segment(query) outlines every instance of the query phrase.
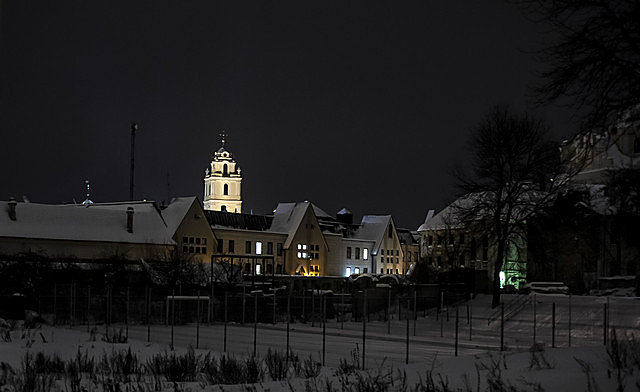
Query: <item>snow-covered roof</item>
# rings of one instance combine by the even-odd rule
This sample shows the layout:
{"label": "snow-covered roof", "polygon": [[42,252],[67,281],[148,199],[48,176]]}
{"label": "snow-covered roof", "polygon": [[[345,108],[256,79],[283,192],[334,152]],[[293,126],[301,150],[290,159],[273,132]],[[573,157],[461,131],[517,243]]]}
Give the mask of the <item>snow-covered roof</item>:
{"label": "snow-covered roof", "polygon": [[[288,203],[279,203],[275,210],[269,231],[279,233],[283,233],[287,234],[287,238],[284,244],[284,248],[288,249],[291,244],[296,233],[301,224],[304,217],[307,211],[310,207],[315,217],[321,216],[319,217],[331,218],[331,216],[313,204],[307,201],[302,202]],[[326,247],[326,241],[324,241],[324,235],[322,237]]]}
{"label": "snow-covered roof", "polygon": [[353,235],[353,238],[358,239],[362,239],[375,241],[374,249],[377,250],[380,246],[382,239],[386,232],[388,226],[392,219],[391,215],[364,215],[360,224],[360,225]]}
{"label": "snow-covered roof", "polygon": [[173,236],[184,219],[189,210],[194,203],[198,203],[196,197],[179,197],[172,199],[171,203],[162,211],[162,215],[167,226],[167,229],[172,237]]}
{"label": "snow-covered roof", "polygon": [[[152,202],[98,203],[83,205],[53,205],[34,203],[16,203],[16,220],[12,220],[9,215],[9,202],[1,201],[0,206],[0,237],[62,240],[160,244],[175,244],[158,208]],[[126,211],[130,206],[134,210],[132,234],[127,231],[127,215]]]}

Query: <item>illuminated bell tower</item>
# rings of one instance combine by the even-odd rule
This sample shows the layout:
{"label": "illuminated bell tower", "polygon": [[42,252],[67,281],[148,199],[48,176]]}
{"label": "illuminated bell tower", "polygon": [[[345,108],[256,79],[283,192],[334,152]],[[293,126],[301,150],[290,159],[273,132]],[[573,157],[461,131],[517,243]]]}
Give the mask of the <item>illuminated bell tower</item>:
{"label": "illuminated bell tower", "polygon": [[204,185],[204,209],[218,211],[226,211],[230,212],[241,213],[242,200],[241,199],[241,170],[233,158],[231,153],[225,147],[227,136],[224,130],[220,135],[220,142],[221,146],[215,153],[209,167],[205,170]]}

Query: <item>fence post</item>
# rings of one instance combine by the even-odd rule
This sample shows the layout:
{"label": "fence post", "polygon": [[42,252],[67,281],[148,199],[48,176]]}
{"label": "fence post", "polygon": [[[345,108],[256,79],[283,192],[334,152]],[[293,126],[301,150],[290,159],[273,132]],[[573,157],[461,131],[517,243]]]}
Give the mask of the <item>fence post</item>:
{"label": "fence post", "polygon": [[146,310],[147,318],[146,316],[147,322],[147,341],[149,344],[150,340],[150,335],[151,315],[152,291],[151,287],[148,287],[147,292],[147,299]]}
{"label": "fence post", "polygon": [[273,302],[273,325],[276,325],[276,307],[277,293],[277,289],[274,289]]}
{"label": "fence post", "polygon": [[174,348],[174,334],[175,314],[175,286],[172,290],[172,296],[171,317],[171,336],[170,347],[172,351]]}
{"label": "fence post", "polygon": [[552,348],[555,348],[555,328],[556,304],[554,301],[552,304]]}
{"label": "fence post", "polygon": [[363,289],[363,315],[362,319],[363,325],[363,336],[362,369],[366,369],[365,365],[365,361],[366,337],[366,319],[365,315],[367,307],[367,289]]}
{"label": "fence post", "polygon": [[253,353],[253,357],[255,357],[257,353],[257,317],[258,299],[258,295],[257,291],[254,295],[254,334]]}
{"label": "fence post", "polygon": [[387,320],[387,334],[390,334],[391,320],[390,314],[391,298],[391,289],[389,286],[388,291],[388,295],[387,308],[385,314],[385,316]]}
{"label": "fence post", "polygon": [[86,318],[87,324],[87,332],[90,332],[90,314],[91,294],[91,287],[92,286],[88,285],[87,290],[87,314]]}
{"label": "fence post", "polygon": [[74,308],[73,310],[74,302],[74,285],[72,282],[69,286],[69,323],[71,328],[74,324]]}
{"label": "fence post", "polygon": [[223,344],[223,352],[225,352],[226,354],[227,348],[227,333],[228,313],[228,291],[225,290],[224,307],[224,323]]}
{"label": "fence post", "polygon": [[[409,339],[410,341],[409,334],[409,316],[407,312],[406,323],[406,349],[405,360],[405,364],[408,364],[409,358]],[[407,299],[407,308],[409,308],[409,299]]]}
{"label": "fence post", "polygon": [[444,323],[444,319],[441,314],[440,319],[440,337],[443,337]]}
{"label": "fence post", "polygon": [[607,316],[607,312],[608,308],[606,303],[602,305],[604,305],[604,309],[603,316],[604,316],[603,323],[603,340],[605,347],[607,344],[607,332],[608,334],[607,327],[607,321],[608,323]]}
{"label": "fence post", "polygon": [[325,362],[326,342],[326,296],[323,295],[321,298],[322,298],[323,323],[322,352],[322,366],[325,366]]}
{"label": "fence post", "polygon": [[569,298],[569,311],[568,330],[568,346],[571,347],[572,324],[572,296],[570,293]]}
{"label": "fence post", "polygon": [[287,362],[289,357],[290,343],[290,320],[291,316],[290,311],[291,298],[291,294],[290,290],[286,290],[288,291],[287,304],[287,311],[286,342],[286,350]]}
{"label": "fence post", "polygon": [[305,323],[307,322],[305,310],[305,291],[303,287],[302,294],[302,319]]}
{"label": "fence post", "polygon": [[345,307],[344,306],[344,287],[342,287],[341,292],[341,311],[339,312],[341,320],[341,329],[343,329],[344,325],[345,312],[344,311]]}
{"label": "fence post", "polygon": [[471,342],[472,338],[472,325],[473,319],[472,310],[472,306],[471,302],[468,303],[469,319],[469,339]]}
{"label": "fence post", "polygon": [[533,303],[533,344],[535,347],[536,341],[536,330],[537,314],[536,315],[537,308],[536,310],[537,305],[536,294],[534,294]]}
{"label": "fence post", "polygon": [[315,315],[315,289],[312,289],[311,302],[311,317],[312,327],[314,327]]}
{"label": "fence post", "polygon": [[504,302],[501,302],[501,321],[500,340],[500,351],[504,351]]}
{"label": "fence post", "polygon": [[57,313],[57,285],[55,282],[53,285],[53,324],[56,325]]}
{"label": "fence post", "polygon": [[457,358],[458,354],[458,341],[459,321],[459,309],[456,305],[456,310],[455,329],[455,355]]}
{"label": "fence post", "polygon": [[127,286],[126,295],[125,324],[126,332],[126,336],[128,340],[129,334],[129,317],[130,297],[130,286]]}
{"label": "fence post", "polygon": [[196,312],[196,349],[199,349],[199,344],[200,324],[200,291],[199,289],[197,293]]}
{"label": "fence post", "polygon": [[243,285],[242,304],[242,319],[241,323],[243,326],[245,322],[246,306],[246,289],[244,285]]}
{"label": "fence post", "polygon": [[417,294],[414,286],[413,291],[413,336],[416,336],[417,312]]}

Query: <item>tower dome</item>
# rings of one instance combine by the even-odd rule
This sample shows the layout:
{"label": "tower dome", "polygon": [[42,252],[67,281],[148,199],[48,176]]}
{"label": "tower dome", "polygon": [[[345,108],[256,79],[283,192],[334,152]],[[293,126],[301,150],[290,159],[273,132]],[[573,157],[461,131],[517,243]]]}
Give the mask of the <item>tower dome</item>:
{"label": "tower dome", "polygon": [[233,157],[232,153],[227,150],[226,143],[226,133],[222,132],[220,136],[220,147],[214,154],[209,166],[205,171],[204,182],[204,208],[208,210],[233,212],[240,213],[242,204],[241,195],[241,171]]}

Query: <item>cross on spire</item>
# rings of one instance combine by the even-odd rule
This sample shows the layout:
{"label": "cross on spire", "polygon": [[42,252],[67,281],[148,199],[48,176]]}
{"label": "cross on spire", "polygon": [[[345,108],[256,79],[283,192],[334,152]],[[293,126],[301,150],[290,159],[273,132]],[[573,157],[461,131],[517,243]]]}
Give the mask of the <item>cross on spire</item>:
{"label": "cross on spire", "polygon": [[227,141],[228,135],[225,130],[224,132],[224,130],[219,134],[221,146],[224,147]]}

